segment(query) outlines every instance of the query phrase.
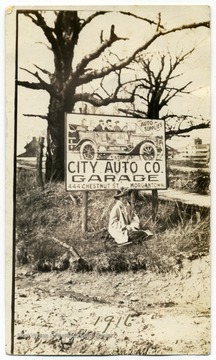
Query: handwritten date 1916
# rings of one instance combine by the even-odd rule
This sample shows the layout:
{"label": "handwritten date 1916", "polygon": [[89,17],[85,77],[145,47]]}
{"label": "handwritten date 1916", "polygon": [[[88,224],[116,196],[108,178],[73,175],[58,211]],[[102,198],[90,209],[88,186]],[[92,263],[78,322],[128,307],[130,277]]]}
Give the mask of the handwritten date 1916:
{"label": "handwritten date 1916", "polygon": [[110,316],[103,317],[99,316],[98,317],[95,322],[94,325],[95,326],[100,322],[105,322],[106,325],[103,331],[104,334],[107,331],[111,324],[112,322],[115,326],[115,328],[117,328],[119,324],[123,322],[124,325],[128,327],[130,327],[132,324],[129,320],[131,316],[130,314],[126,316],[128,317],[123,318],[121,317],[114,318],[116,317],[110,315]]}

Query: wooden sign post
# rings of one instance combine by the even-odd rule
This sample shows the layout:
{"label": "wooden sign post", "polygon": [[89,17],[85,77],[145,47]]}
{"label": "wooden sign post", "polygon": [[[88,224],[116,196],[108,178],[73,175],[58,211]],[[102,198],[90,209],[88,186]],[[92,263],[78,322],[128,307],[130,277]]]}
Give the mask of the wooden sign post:
{"label": "wooden sign post", "polygon": [[82,232],[83,234],[87,232],[88,226],[87,227],[88,223],[88,191],[83,191],[82,194],[83,194],[82,197]]}
{"label": "wooden sign post", "polygon": [[154,222],[156,219],[158,208],[158,192],[155,188],[153,191],[152,189],[152,216]]}
{"label": "wooden sign post", "polygon": [[42,189],[44,188],[44,184],[42,168],[43,155],[44,143],[45,138],[43,137],[39,137],[38,145],[37,150],[37,163],[36,161],[37,171],[36,175],[37,179],[37,184],[42,187]]}

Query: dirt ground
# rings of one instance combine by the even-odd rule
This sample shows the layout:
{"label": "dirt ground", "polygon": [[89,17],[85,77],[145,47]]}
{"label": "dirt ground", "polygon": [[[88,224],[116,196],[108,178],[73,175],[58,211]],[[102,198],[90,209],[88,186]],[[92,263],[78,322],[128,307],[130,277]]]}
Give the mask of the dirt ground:
{"label": "dirt ground", "polygon": [[15,319],[15,354],[56,355],[119,355],[128,354],[133,355],[204,354],[210,353],[210,256],[205,256],[192,261],[184,259],[183,266],[180,272],[165,274],[155,274],[143,271],[116,274],[112,273],[100,274],[94,272],[90,273],[73,273],[69,271],[45,273],[34,273],[23,267],[18,268],[16,274]]}

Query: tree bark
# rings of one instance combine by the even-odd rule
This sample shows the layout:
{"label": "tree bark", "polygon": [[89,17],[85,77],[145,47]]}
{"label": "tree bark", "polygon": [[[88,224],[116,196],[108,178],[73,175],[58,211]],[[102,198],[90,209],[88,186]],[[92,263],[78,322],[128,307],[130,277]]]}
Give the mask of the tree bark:
{"label": "tree bark", "polygon": [[50,104],[51,105],[53,104],[53,108],[50,106],[48,117],[48,126],[47,133],[48,131],[47,146],[47,158],[46,167],[47,165],[46,174],[46,181],[56,181],[64,179],[64,165],[63,167],[64,161],[64,111],[61,106],[61,104],[58,104],[55,100],[51,99]]}
{"label": "tree bark", "polygon": [[[50,98],[50,103],[48,117],[47,142],[47,150],[46,173],[46,181],[64,181],[64,155],[65,151],[64,148],[65,136],[64,132],[65,124],[65,112],[72,112],[73,108],[73,105],[71,92],[70,91],[71,101],[70,103],[68,100],[66,105],[65,102],[57,100],[54,98]],[[64,96],[67,98],[68,96]]]}

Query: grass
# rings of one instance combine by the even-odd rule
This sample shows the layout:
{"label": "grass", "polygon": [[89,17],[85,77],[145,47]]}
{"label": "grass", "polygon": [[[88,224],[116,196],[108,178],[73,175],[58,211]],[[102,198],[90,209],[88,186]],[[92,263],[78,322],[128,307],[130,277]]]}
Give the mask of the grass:
{"label": "grass", "polygon": [[210,180],[210,173],[200,168],[201,169],[193,170],[194,171],[183,170],[180,168],[173,168],[169,169],[169,186],[174,189],[180,190],[184,190],[190,192],[198,193],[204,195],[209,194]]}
{"label": "grass", "polygon": [[148,199],[135,205],[143,226],[148,221],[147,227],[154,233],[153,238],[140,244],[134,244],[119,248],[112,239],[108,236],[107,227],[110,211],[115,202],[113,198],[115,191],[89,192],[88,203],[88,231],[84,236],[81,231],[82,193],[73,193],[73,198],[77,201],[72,201],[69,193],[65,191],[64,183],[51,183],[46,185],[43,191],[36,185],[33,175],[29,175],[17,184],[16,217],[17,249],[25,254],[25,259],[19,255],[19,263],[25,263],[27,258],[29,263],[37,270],[46,271],[57,269],[63,270],[69,267],[69,255],[63,247],[53,242],[52,236],[75,248],[86,262],[75,261],[71,266],[72,271],[87,271],[92,270],[101,273],[109,271],[116,272],[146,270],[156,272],[178,271],[181,267],[183,258],[191,258],[207,254],[209,250],[209,215],[207,215],[198,222],[185,212],[181,212],[173,205],[159,204],[157,218],[154,222],[151,217],[151,201]]}

